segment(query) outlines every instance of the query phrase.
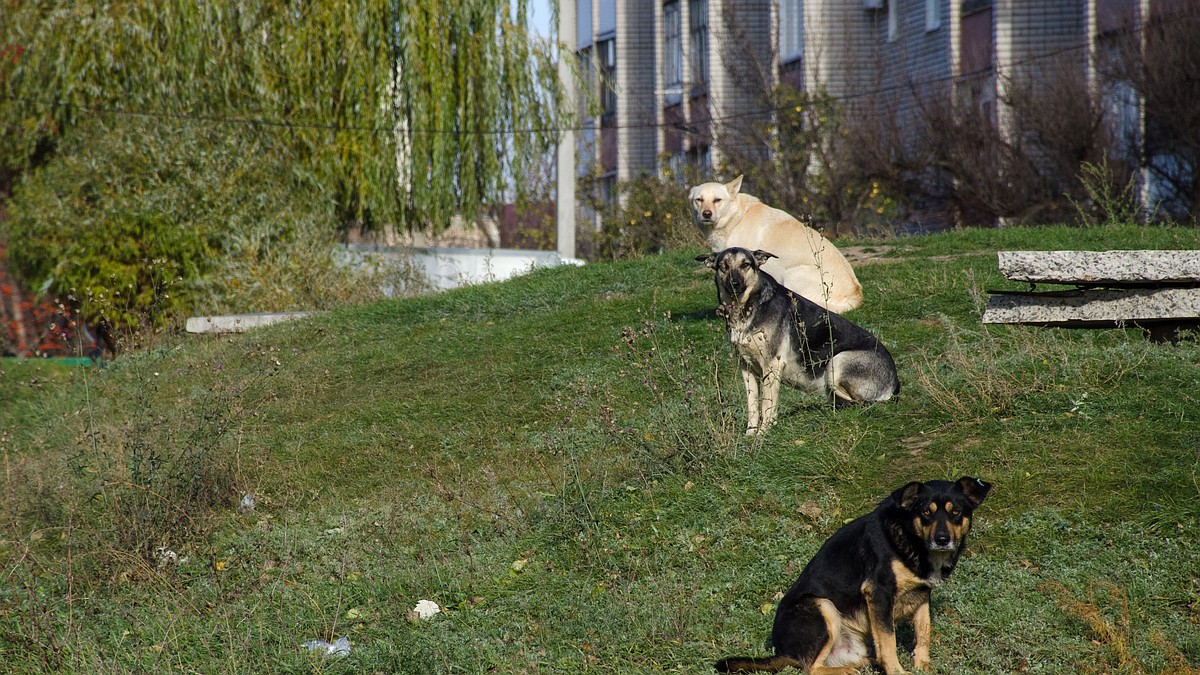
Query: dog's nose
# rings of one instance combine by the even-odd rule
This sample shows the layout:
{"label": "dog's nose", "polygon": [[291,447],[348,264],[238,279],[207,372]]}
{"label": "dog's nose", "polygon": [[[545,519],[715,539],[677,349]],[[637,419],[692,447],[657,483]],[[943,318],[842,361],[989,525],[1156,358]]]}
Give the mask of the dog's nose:
{"label": "dog's nose", "polygon": [[710,210],[703,210],[701,215],[705,218],[711,218],[712,216],[712,211]]}
{"label": "dog's nose", "polygon": [[934,545],[941,547],[948,547],[952,543],[953,539],[949,532],[941,531],[935,533],[934,538]]}

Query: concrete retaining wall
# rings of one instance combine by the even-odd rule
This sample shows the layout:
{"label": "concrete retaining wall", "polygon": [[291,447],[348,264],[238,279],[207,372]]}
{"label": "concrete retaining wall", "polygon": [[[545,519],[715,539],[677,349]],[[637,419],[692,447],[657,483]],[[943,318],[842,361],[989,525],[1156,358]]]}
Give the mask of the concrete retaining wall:
{"label": "concrete retaining wall", "polygon": [[344,247],[351,257],[381,256],[386,258],[390,257],[411,256],[412,261],[424,274],[430,285],[437,290],[445,290],[464,285],[505,280],[528,272],[535,268],[555,266],[562,264],[582,265],[583,261],[572,258],[565,258],[553,251],[520,250],[512,249],[484,249],[440,247],[434,248],[397,248],[360,244],[352,244]]}

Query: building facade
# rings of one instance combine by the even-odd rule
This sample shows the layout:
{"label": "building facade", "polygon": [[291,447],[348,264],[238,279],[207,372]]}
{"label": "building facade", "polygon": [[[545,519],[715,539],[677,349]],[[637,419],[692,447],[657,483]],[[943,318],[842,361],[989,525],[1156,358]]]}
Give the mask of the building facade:
{"label": "building facade", "polygon": [[[820,88],[849,107],[861,103],[882,108],[898,128],[914,128],[930,92],[943,91],[979,106],[1001,133],[1020,134],[1013,126],[1006,86],[1046,75],[1048,63],[1082,82],[1097,82],[1093,58],[1107,36],[1137,30],[1153,14],[1200,4],[1200,0],[565,0],[560,35],[578,57],[587,82],[577,101],[580,121],[574,167],[559,167],[576,178],[591,173],[600,199],[615,199],[617,184],[644,174],[656,174],[663,165],[692,164],[716,179],[721,167],[738,174],[738,167],[723,167],[722,145],[732,129],[770,119],[773,113],[763,94],[782,83],[804,91]],[[1137,98],[1124,91],[1109,102],[1135,155],[1145,115]],[[595,227],[595,215],[583,212],[579,228]],[[1152,193],[1151,181],[1143,179],[1143,192]]]}

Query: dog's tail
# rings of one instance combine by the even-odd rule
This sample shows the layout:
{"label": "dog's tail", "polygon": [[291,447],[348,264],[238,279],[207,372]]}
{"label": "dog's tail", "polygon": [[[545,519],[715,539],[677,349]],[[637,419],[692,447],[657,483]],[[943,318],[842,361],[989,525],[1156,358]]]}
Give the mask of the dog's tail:
{"label": "dog's tail", "polygon": [[771,657],[758,658],[744,657],[731,657],[723,659],[713,665],[718,672],[727,672],[731,673],[742,672],[777,672],[787,667],[801,669],[805,668],[806,663],[788,656],[779,655]]}

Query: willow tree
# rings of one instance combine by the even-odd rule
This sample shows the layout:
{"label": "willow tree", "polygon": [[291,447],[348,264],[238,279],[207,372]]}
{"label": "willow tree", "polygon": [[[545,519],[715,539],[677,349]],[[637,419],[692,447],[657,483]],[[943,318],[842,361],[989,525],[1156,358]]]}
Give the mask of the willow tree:
{"label": "willow tree", "polygon": [[415,280],[376,284],[362,268],[344,265],[331,246],[343,230],[358,227],[439,231],[458,213],[471,223],[481,209],[519,196],[527,172],[544,160],[555,140],[560,94],[550,42],[530,35],[527,0],[353,0],[346,2],[281,0],[76,2],[0,1],[0,196],[11,189],[0,234],[8,242],[9,266],[28,286],[65,300],[88,293],[79,310],[104,335],[137,339],[146,325],[165,326],[190,313],[311,309],[351,302]]}
{"label": "willow tree", "polygon": [[51,156],[57,140],[85,117],[105,116],[109,125],[133,118],[208,125],[214,135],[239,125],[293,147],[313,174],[335,195],[342,226],[391,224],[412,229],[439,229],[457,212],[470,220],[482,207],[501,200],[512,187],[519,189],[530,164],[544,157],[555,140],[560,96],[550,43],[531,36],[528,0],[410,0],[177,2],[173,0],[136,0],[128,3],[0,1],[0,169],[10,177]]}

